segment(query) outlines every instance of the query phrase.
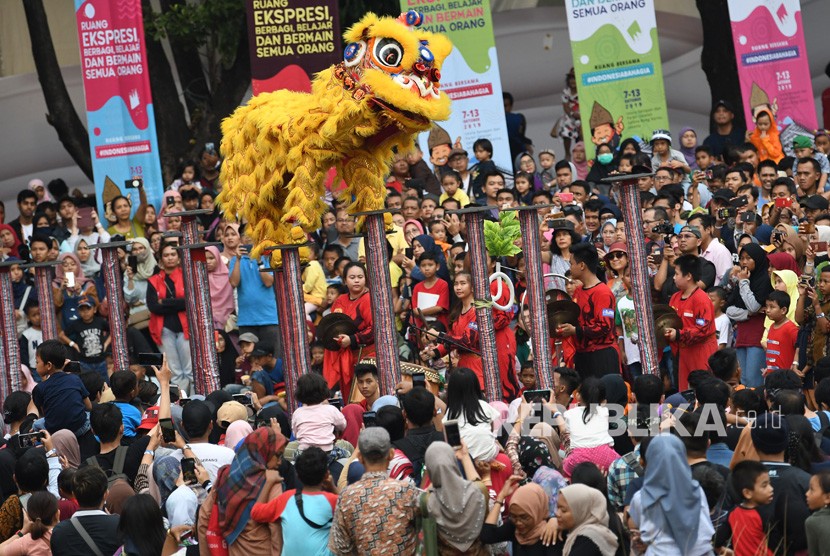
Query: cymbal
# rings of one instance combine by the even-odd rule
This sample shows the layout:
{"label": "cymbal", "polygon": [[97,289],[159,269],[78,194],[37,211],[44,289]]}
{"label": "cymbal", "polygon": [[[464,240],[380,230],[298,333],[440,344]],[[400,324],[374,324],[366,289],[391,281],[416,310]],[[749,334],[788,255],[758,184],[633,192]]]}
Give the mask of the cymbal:
{"label": "cymbal", "polygon": [[556,288],[552,288],[545,291],[545,296],[546,304],[557,301],[562,300],[571,300],[570,296],[566,292]]}
{"label": "cymbal", "polygon": [[321,318],[317,326],[317,336],[327,350],[335,351],[339,351],[341,348],[335,338],[342,334],[351,335],[357,333],[357,327],[352,318],[342,313],[331,313]]}
{"label": "cymbal", "polygon": [[547,308],[549,331],[550,335],[554,336],[558,327],[564,324],[571,324],[575,326],[577,324],[580,312],[579,306],[574,302],[569,299],[560,299],[562,300],[547,302]]}
{"label": "cymbal", "polygon": [[655,304],[653,307],[656,339],[659,350],[661,351],[669,345],[664,333],[666,329],[672,329],[681,330],[683,326],[681,319],[674,309],[667,305],[663,304]]}

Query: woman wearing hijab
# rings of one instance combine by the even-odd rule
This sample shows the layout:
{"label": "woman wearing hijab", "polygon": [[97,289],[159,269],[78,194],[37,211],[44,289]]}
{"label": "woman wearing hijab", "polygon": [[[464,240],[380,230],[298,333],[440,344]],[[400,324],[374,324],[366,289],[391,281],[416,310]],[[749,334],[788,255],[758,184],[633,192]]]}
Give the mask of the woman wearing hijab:
{"label": "woman wearing hijab", "polygon": [[89,296],[93,298],[97,305],[98,297],[94,282],[86,277],[82,270],[80,261],[74,253],[62,253],[58,258],[60,264],[56,266],[56,276],[53,282],[53,293],[55,307],[59,310],[61,318],[61,329],[66,331],[70,323],[79,319],[78,310],[78,302],[84,296]]}
{"label": "woman wearing hijab", "polygon": [[149,278],[157,271],[157,263],[147,239],[142,237],[130,240],[132,246],[129,255],[135,258],[135,267],[129,264],[125,267],[123,292],[125,300],[130,307],[130,325],[142,328],[146,327],[150,317],[150,313],[146,304],[146,295]]}
{"label": "woman wearing hijab", "polygon": [[413,248],[414,263],[411,269],[410,275],[414,283],[422,281],[424,277],[417,264],[417,259],[423,253],[432,253],[437,257],[439,267],[437,273],[438,277],[448,282],[451,282],[450,276],[444,255],[431,236],[424,234],[413,238],[411,243]]}
{"label": "woman wearing hijab", "polygon": [[416,236],[424,235],[424,231],[423,226],[420,221],[414,219],[410,219],[405,221],[403,228],[404,232],[404,237],[406,242],[408,246],[412,247],[412,241]]}
{"label": "woman wearing hijab", "polygon": [[59,456],[66,459],[67,464],[69,468],[76,469],[80,466],[81,461],[80,450],[77,438],[73,432],[65,429],[57,430],[51,437],[53,446]]}
{"label": "woman wearing hijab", "polygon": [[763,383],[761,372],[765,365],[765,351],[760,343],[764,333],[764,314],[762,310],[765,306],[766,300],[772,288],[768,270],[769,264],[766,251],[758,244],[750,243],[740,250],[739,266],[732,270],[730,281],[732,285],[732,290],[727,301],[727,314],[733,322],[737,323],[735,346],[742,371],[742,382],[748,387],[760,387]]}
{"label": "woman wearing hijab", "polygon": [[[783,234],[779,239],[771,238],[771,242],[776,246],[776,251],[790,254],[796,261],[797,266],[800,268],[804,267],[806,248],[804,241],[792,226],[785,224],[778,224],[775,228],[774,232],[779,231]],[[830,231],[830,227],[824,226],[816,226],[818,234],[819,241],[826,241],[826,239],[821,239],[823,234],[823,229]],[[830,239],[830,233],[827,233],[828,239]]]}
{"label": "woman wearing hijab", "polygon": [[800,270],[795,259],[791,254],[784,252],[775,252],[768,255],[769,264],[771,271],[780,270],[785,270],[790,271],[797,275],[800,274]]}
{"label": "woman wearing hijab", "polygon": [[592,184],[601,184],[601,180],[609,175],[611,171],[616,170],[614,163],[614,154],[613,149],[607,142],[596,146],[596,156],[589,172],[585,180]]}
{"label": "woman wearing hijab", "polygon": [[271,527],[275,524],[258,523],[250,519],[251,508],[257,501],[266,502],[276,498],[282,491],[281,478],[277,470],[287,443],[286,439],[279,431],[269,427],[260,427],[243,440],[231,464],[220,468],[214,486],[199,510],[198,527],[199,545],[208,546],[208,538],[215,539],[220,536],[227,543],[229,556],[268,556],[282,552],[278,535],[272,535]]}
{"label": "woman wearing hijab", "polygon": [[214,340],[219,361],[220,384],[223,388],[229,384],[236,384],[236,371],[237,367],[236,360],[239,354],[230,337],[224,330],[214,330]]}
{"label": "woman wearing hijab", "polygon": [[13,228],[7,224],[0,224],[0,260],[4,261],[10,258],[23,258],[20,251],[21,247],[25,248]]}
{"label": "woman wearing hijab", "polygon": [[160,231],[164,232],[168,231],[168,218],[166,218],[164,214],[181,212],[184,210],[183,207],[181,195],[178,191],[170,190],[164,192],[160,211],[157,220]]}
{"label": "woman wearing hijab", "polygon": [[222,220],[221,214],[218,207],[215,202],[216,194],[208,190],[200,192],[200,208],[203,210],[211,210],[212,212],[198,216],[204,230],[205,241],[215,241],[215,232]]}
{"label": "woman wearing hijab", "polygon": [[[427,507],[429,515],[437,524],[439,553],[444,554],[487,555],[490,551],[478,540],[487,510],[488,500],[487,489],[481,481],[464,444],[457,454],[446,442],[432,442],[425,452],[425,466],[429,473],[430,485],[427,496]],[[464,469],[465,475],[472,480],[463,478],[458,465],[460,459]]]}
{"label": "woman wearing hijab", "polygon": [[[357,446],[358,437],[363,423],[362,418],[364,408],[358,403],[346,405],[341,411],[346,420],[347,425],[341,435],[342,439],[348,442],[353,446]],[[377,411],[373,407],[370,411]]]}
{"label": "woman wearing hijab", "polygon": [[[513,556],[550,556],[562,554],[561,548],[552,544],[547,546],[541,541],[546,529],[549,517],[549,501],[545,490],[536,483],[531,483],[515,488],[521,477],[513,475],[507,480],[496,498],[495,502],[486,519],[479,538],[487,545],[507,541],[511,542]],[[505,500],[509,497],[508,518],[502,526],[497,525]]]}
{"label": "woman wearing hijab", "polygon": [[235,451],[237,448],[246,437],[253,432],[253,429],[247,421],[235,421],[229,425],[225,434],[224,443],[225,447],[229,448]]}
{"label": "woman wearing hijab", "polygon": [[619,541],[615,534],[608,528],[609,520],[607,509],[607,501],[601,492],[584,484],[572,484],[562,489],[559,493],[557,504],[557,519],[560,530],[569,531],[562,552],[563,556],[614,556],[619,546]]}
{"label": "woman wearing hijab", "polygon": [[699,168],[696,161],[695,151],[698,141],[696,131],[690,127],[683,127],[679,134],[680,148],[679,150],[683,155],[687,164],[692,171],[698,170]]}
{"label": "woman wearing hijab", "polygon": [[582,141],[578,141],[573,147],[571,154],[571,159],[570,161],[573,168],[575,168],[575,178],[581,180],[585,180],[590,169],[587,159],[585,143]]}
{"label": "woman wearing hijab", "polygon": [[228,280],[229,276],[229,271],[216,246],[207,246],[206,251],[206,265],[209,283],[215,329],[224,330],[228,319],[235,309],[233,289]]}
{"label": "woman wearing hijab", "polygon": [[682,441],[674,435],[662,434],[653,438],[647,449],[648,464],[645,470],[643,486],[633,497],[629,510],[630,518],[635,524],[632,530],[632,538],[639,537],[639,542],[647,547],[646,554],[682,554],[686,556],[699,556],[712,554],[712,537],[714,533],[706,498],[697,481],[693,480]]}

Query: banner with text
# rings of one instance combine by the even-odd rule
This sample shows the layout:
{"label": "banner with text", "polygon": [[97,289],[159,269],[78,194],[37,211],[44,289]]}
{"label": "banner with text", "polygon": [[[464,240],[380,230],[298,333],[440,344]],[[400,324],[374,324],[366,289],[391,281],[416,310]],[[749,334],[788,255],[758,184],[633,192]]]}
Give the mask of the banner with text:
{"label": "banner with text", "polygon": [[[647,141],[655,129],[668,129],[668,120],[653,0],[565,0],[574,67],[577,84],[581,122],[586,145],[610,142],[616,149],[621,137],[640,136]],[[588,157],[594,157],[596,147],[587,149]]]}
{"label": "banner with text", "polygon": [[799,0],[729,0],[728,4],[744,109],[748,128],[753,129],[754,112],[766,106],[773,111],[777,121],[782,122],[789,118],[806,128],[814,130],[817,126],[817,117],[805,42]]}
{"label": "banner with text", "polygon": [[136,177],[143,179],[149,203],[159,208],[164,189],[160,165],[152,99],[147,63],[142,15],[141,0],[75,0],[75,4],[90,145],[99,216],[104,223],[104,204],[121,194],[131,197],[133,215],[139,206],[136,190],[127,188],[126,183]]}
{"label": "banner with text", "polygon": [[253,94],[284,89],[305,92],[311,92],[311,79],[314,74],[342,60],[342,54],[337,0],[246,0]]}
{"label": "banner with text", "polygon": [[[423,13],[424,21],[421,27],[429,31],[446,35],[455,46],[441,68],[441,87],[452,100],[452,113],[449,120],[438,124],[432,131],[419,135],[419,144],[432,165],[444,166],[451,147],[458,145],[467,151],[471,162],[474,163],[473,144],[477,139],[486,138],[492,142],[494,150],[494,162],[500,168],[513,172],[506,125],[499,69],[489,0],[436,0],[426,3],[420,0],[401,0],[401,11],[413,9]],[[430,143],[434,146],[432,154],[429,148]],[[451,142],[447,149],[447,136]]]}

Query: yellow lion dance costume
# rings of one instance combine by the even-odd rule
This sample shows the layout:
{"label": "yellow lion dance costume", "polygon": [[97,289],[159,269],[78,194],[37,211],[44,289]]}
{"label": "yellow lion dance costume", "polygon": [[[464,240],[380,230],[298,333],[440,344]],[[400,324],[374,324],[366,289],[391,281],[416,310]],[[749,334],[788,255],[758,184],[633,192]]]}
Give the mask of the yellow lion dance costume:
{"label": "yellow lion dance costume", "polygon": [[313,81],[311,94],[282,90],[258,95],[223,122],[221,150],[225,158],[221,170],[222,191],[218,198],[227,217],[247,220],[254,243],[253,256],[258,256],[268,246],[305,243],[305,236],[296,226],[307,232],[319,229],[321,216],[328,209],[323,199],[326,173],[333,167],[348,186],[344,194],[354,198],[350,213],[383,209],[386,191],[384,179],[395,148],[401,151],[411,150],[416,134],[430,128],[433,120],[446,120],[450,113],[450,99],[440,88],[440,67],[453,48],[447,37],[418,29],[423,19],[421,13],[410,11],[395,19],[368,14],[345,33],[344,61],[317,74]]}

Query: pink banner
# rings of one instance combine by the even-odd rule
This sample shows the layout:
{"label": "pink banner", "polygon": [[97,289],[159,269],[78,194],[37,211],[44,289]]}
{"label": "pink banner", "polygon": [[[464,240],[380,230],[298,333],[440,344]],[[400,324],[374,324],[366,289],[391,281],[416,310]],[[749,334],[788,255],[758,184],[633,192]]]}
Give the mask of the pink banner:
{"label": "pink banner", "polygon": [[781,123],[788,117],[809,130],[818,127],[804,36],[799,0],[728,0],[730,16],[743,102],[748,127],[753,128],[753,110],[768,105],[776,115],[776,120]]}
{"label": "pink banner", "polygon": [[135,212],[139,206],[137,190],[127,188],[125,182],[136,177],[143,179],[148,202],[159,208],[164,189],[160,166],[143,26],[141,0],[75,0],[76,17],[93,169],[99,214],[104,215],[104,205],[117,195],[133,196],[132,208]]}

